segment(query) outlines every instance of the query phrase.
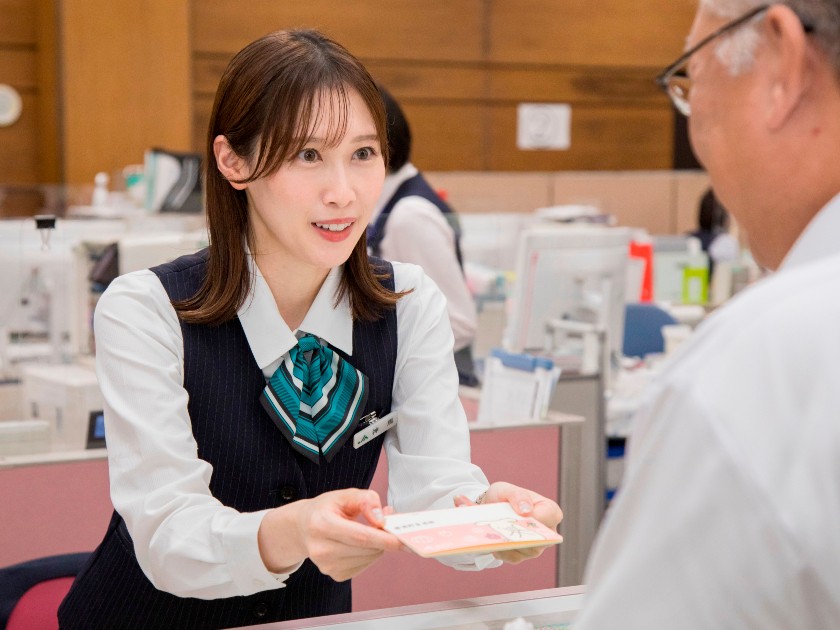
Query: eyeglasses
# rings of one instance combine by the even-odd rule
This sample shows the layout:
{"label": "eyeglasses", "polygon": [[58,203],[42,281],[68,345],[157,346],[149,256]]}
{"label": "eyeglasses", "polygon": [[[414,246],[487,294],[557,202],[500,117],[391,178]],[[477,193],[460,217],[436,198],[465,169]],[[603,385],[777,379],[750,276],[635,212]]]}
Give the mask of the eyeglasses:
{"label": "eyeglasses", "polygon": [[[722,26],[704,38],[680,56],[675,62],[670,65],[655,79],[657,84],[662,88],[669,97],[677,110],[685,116],[689,116],[691,112],[689,97],[692,82],[687,73],[687,68],[690,57],[709,43],[728,32],[732,31],[745,24],[750,20],[768,10],[772,5],[767,3],[756,7]],[[814,32],[814,26],[800,17],[800,21],[806,33]]]}

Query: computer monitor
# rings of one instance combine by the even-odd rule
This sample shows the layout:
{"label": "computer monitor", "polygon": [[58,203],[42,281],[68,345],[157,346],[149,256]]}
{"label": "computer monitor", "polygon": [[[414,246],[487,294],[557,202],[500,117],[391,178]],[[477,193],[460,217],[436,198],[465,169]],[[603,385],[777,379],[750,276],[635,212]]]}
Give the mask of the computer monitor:
{"label": "computer monitor", "polygon": [[106,444],[105,437],[104,412],[100,410],[90,412],[89,416],[86,449],[105,448]]}
{"label": "computer monitor", "polygon": [[512,352],[552,352],[558,349],[550,347],[552,337],[547,331],[548,320],[557,319],[594,325],[605,331],[611,355],[619,357],[622,345],[628,249],[632,231],[628,228],[571,224],[572,225],[540,224],[529,226],[521,233],[517,251],[516,276],[503,345]]}

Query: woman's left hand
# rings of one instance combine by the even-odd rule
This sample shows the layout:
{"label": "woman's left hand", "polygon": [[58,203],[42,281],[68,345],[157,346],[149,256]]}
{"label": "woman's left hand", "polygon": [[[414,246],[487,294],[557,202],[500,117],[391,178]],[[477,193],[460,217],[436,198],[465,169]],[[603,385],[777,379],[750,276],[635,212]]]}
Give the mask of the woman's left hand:
{"label": "woman's left hand", "polygon": [[[496,482],[491,484],[481,501],[482,504],[501,502],[508,502],[517,513],[523,516],[531,516],[548,527],[555,530],[563,518],[562,512],[557,503],[535,492],[504,482]],[[527,548],[510,550],[494,553],[495,557],[507,563],[516,564],[528,559],[537,558],[547,547],[531,547]],[[455,498],[456,507],[475,504],[466,497],[460,496]]]}

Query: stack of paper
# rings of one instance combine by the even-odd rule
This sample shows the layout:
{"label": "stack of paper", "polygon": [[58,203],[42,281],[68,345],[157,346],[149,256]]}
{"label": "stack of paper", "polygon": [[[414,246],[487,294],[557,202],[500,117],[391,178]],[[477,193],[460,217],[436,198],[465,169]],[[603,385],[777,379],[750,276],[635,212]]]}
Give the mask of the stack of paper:
{"label": "stack of paper", "polygon": [[478,421],[493,424],[538,421],[547,414],[550,399],[560,375],[560,368],[556,367],[551,359],[524,354],[509,353],[503,350],[494,348],[485,360],[485,370],[482,385]]}

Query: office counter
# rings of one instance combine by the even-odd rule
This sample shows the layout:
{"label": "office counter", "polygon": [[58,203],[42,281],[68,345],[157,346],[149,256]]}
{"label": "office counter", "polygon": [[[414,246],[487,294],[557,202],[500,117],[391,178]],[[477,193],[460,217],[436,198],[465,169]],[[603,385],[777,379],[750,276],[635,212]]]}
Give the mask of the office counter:
{"label": "office counter", "polygon": [[81,451],[52,452],[35,455],[6,456],[0,457],[0,503],[3,507],[2,532],[0,539],[0,567],[47,555],[93,550],[103,537],[113,509],[110,500],[106,453],[104,448]]}
{"label": "office counter", "polygon": [[397,626],[402,630],[436,630],[440,629],[461,630],[501,630],[507,622],[520,618],[531,623],[536,628],[558,630],[570,628],[576,614],[581,607],[583,598],[583,587],[576,586],[462,600],[454,600],[434,603],[297,620],[248,627],[269,630],[316,629],[351,630],[391,630]]}
{"label": "office counter", "polygon": [[[590,523],[600,503],[596,497],[588,501],[580,480],[592,479],[592,458],[581,451],[581,435],[592,423],[590,418],[553,411],[545,421],[486,426],[470,421],[472,458],[492,480],[505,480],[559,500],[566,516],[560,528],[565,543],[544,552],[541,557],[526,563],[478,572],[459,572],[430,559],[424,559],[409,553],[389,554],[354,580],[353,611],[358,611],[551,588],[579,584],[590,542],[598,523]],[[107,466],[104,449],[0,458],[0,500],[9,516],[4,519],[4,534],[0,541],[0,567],[44,555],[94,549],[104,535],[112,509],[109,496]],[[387,491],[387,461],[383,455],[371,486],[385,499]],[[567,401],[572,407],[591,408],[585,399],[577,404],[566,389],[573,382],[566,382],[554,408],[563,410]],[[476,400],[463,397],[468,416],[474,418]],[[593,379],[573,383],[598,390]],[[407,575],[413,576],[411,582],[402,579]]]}
{"label": "office counter", "polygon": [[[353,610],[358,611],[474,597],[573,585],[560,582],[562,563],[583,564],[588,548],[581,548],[577,540],[566,533],[564,520],[559,529],[565,541],[556,547],[548,549],[538,558],[518,565],[509,565],[477,572],[457,571],[432,559],[425,559],[410,553],[387,554],[353,580]],[[564,433],[577,427],[584,422],[582,416],[554,412],[547,421],[506,425],[484,425],[470,421],[472,460],[482,468],[490,481],[504,480],[556,499],[561,496],[560,487],[566,465],[572,468],[565,477],[577,476],[581,461],[579,453],[571,453],[565,462],[561,461],[560,450]],[[387,491],[387,462],[383,455],[371,485],[384,499]],[[580,509],[574,501],[579,501],[579,496],[570,496],[568,505],[559,500],[569,523],[577,522]],[[467,398],[464,405],[470,418],[472,409]]]}

